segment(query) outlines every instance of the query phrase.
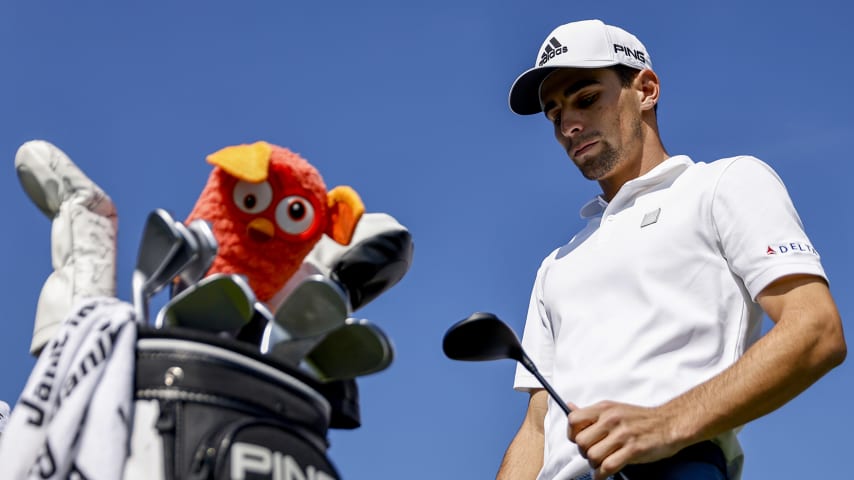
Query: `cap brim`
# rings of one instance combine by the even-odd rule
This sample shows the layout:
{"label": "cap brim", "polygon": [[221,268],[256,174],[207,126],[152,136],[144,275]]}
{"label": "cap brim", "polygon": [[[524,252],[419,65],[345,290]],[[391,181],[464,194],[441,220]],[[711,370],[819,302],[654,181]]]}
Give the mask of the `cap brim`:
{"label": "cap brim", "polygon": [[529,115],[542,112],[542,107],[540,103],[540,86],[547,76],[554,71],[560,69],[581,69],[600,68],[612,66],[619,62],[606,59],[580,62],[573,64],[562,64],[531,68],[520,75],[515,81],[511,87],[509,98],[510,109],[515,113],[522,115]]}
{"label": "cap brim", "polygon": [[551,73],[562,67],[536,67],[528,70],[523,73],[516,79],[511,87],[509,95],[509,105],[512,112],[521,115],[529,115],[538,113],[542,111],[539,95],[540,86],[544,79]]}

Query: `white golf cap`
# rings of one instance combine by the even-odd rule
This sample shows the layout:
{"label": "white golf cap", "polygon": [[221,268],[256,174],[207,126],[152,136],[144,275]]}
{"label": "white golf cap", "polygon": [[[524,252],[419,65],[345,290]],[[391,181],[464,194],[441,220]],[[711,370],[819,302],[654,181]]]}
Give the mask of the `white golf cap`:
{"label": "white golf cap", "polygon": [[526,71],[517,78],[511,88],[509,98],[510,109],[521,116],[542,112],[539,95],[542,82],[554,70],[562,68],[594,68],[605,67],[621,64],[640,70],[652,68],[651,59],[643,44],[633,35],[618,27],[607,25],[599,20],[584,20],[561,25],[552,31],[545,40],[539,50],[533,68]]}

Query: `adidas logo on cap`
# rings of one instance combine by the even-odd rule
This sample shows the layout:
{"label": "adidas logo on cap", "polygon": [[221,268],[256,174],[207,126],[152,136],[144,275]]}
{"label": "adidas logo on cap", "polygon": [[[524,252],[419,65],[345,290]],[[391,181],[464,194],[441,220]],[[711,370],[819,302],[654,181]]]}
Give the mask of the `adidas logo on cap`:
{"label": "adidas logo on cap", "polygon": [[548,44],[545,47],[542,52],[538,66],[542,66],[551,59],[560,54],[565,53],[568,51],[567,47],[562,45],[555,37],[551,37]]}

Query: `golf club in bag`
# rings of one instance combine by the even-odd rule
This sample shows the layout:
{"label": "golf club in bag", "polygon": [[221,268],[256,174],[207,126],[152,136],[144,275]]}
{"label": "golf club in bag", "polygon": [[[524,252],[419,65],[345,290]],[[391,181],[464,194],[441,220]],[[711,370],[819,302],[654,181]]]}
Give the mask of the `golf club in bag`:
{"label": "golf club in bag", "polygon": [[[130,456],[125,463],[125,480],[156,479],[274,479],[338,480],[339,475],[327,454],[329,428],[357,428],[360,424],[356,377],[386,368],[393,358],[390,341],[377,327],[364,320],[349,319],[345,316],[397,283],[410,266],[413,249],[411,238],[402,225],[384,232],[380,227],[343,250],[325,251],[332,262],[324,278],[310,277],[281,312],[271,312],[256,301],[253,293],[238,276],[203,276],[216,252],[216,242],[206,225],[179,226],[166,211],[158,209],[147,218],[132,283],[133,297],[138,324]],[[313,343],[298,353],[322,368],[324,375],[313,374],[291,359],[275,354],[273,345],[261,345],[267,326],[274,326],[298,342],[307,335]],[[152,295],[170,284],[172,298],[157,315],[149,319],[148,302]],[[355,361],[360,369],[343,369]],[[360,358],[347,360],[349,351]]]}
{"label": "golf club in bag", "polygon": [[[568,406],[545,378],[541,374],[522,347],[517,335],[509,326],[492,313],[482,312],[477,312],[449,327],[443,339],[443,351],[447,357],[454,360],[471,361],[486,361],[504,359],[512,359],[517,361],[534,376],[561,409],[568,415],[571,411]],[[630,480],[620,471],[612,477],[618,480]]]}

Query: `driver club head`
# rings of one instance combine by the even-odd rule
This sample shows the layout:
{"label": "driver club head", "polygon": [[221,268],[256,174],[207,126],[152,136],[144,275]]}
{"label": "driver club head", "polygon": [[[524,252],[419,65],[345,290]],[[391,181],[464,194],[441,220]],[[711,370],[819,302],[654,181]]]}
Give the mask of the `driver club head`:
{"label": "driver club head", "polygon": [[454,360],[473,361],[486,361],[502,359],[513,359],[521,362],[523,358],[522,347],[516,334],[511,328],[492,313],[482,312],[477,312],[449,328],[443,339],[443,350],[446,356]]}
{"label": "driver club head", "polygon": [[477,312],[450,327],[443,339],[443,351],[450,359],[469,361],[483,361],[503,359],[512,359],[518,361],[535,377],[563,411],[568,415],[571,410],[553,388],[541,374],[523,349],[515,332],[505,323],[492,313],[482,312]]}

